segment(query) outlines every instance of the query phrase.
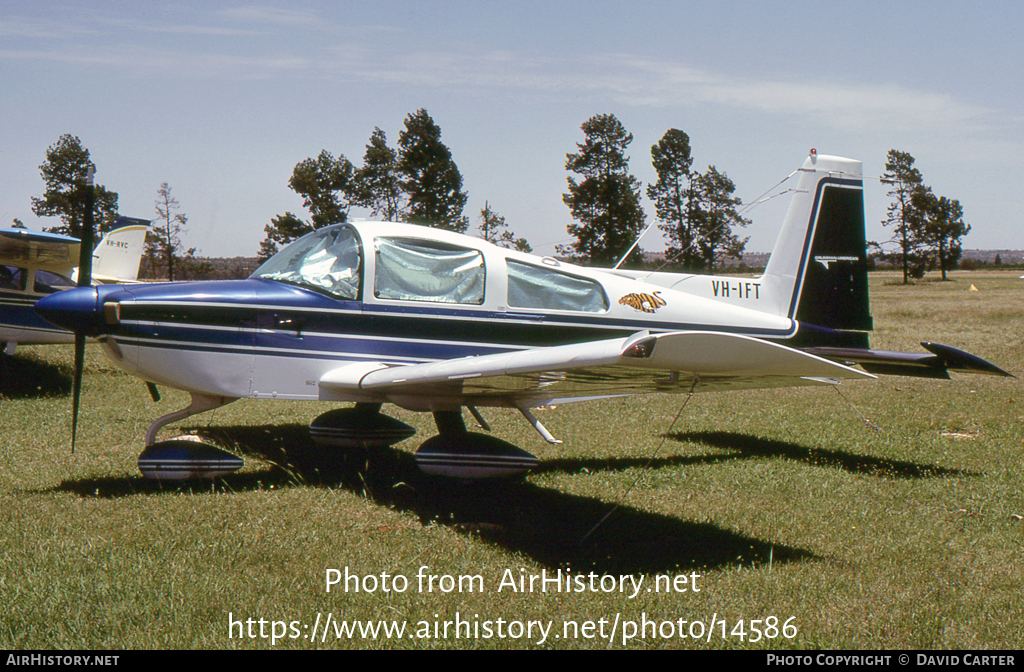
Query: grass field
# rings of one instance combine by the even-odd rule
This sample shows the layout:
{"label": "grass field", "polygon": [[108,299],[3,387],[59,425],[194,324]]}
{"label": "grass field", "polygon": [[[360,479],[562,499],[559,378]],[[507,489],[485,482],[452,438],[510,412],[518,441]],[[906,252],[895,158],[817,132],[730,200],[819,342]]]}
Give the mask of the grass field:
{"label": "grass field", "polygon": [[[495,434],[538,454],[543,464],[524,481],[477,486],[452,485],[421,477],[412,462],[412,451],[433,429],[431,417],[385,408],[421,432],[393,449],[369,454],[325,454],[313,448],[305,426],[328,406],[309,403],[243,401],[181,423],[180,429],[205,431],[245,456],[247,467],[222,481],[169,486],[145,481],[135,467],[144,432],[154,417],[186,405],[186,395],[168,389],[155,405],[141,382],[120,373],[94,348],[89,348],[78,448],[70,455],[70,347],[24,347],[2,363],[0,390],[0,648],[871,648],[1019,648],[1024,634],[1024,393],[1019,380],[965,375],[946,382],[892,377],[831,387],[694,396],[671,426],[686,397],[662,396],[577,404],[539,411],[544,422],[565,444],[548,447],[516,413],[487,412]],[[1018,375],[1024,374],[1024,283],[1016,273],[961,272],[952,281],[899,286],[895,275],[872,274],[873,348],[919,350],[917,340],[931,340],[969,350]],[[560,570],[595,576],[595,592],[515,592],[501,580]],[[404,621],[407,634],[367,638],[321,633],[329,612],[334,621]],[[325,589],[327,571],[408,579],[406,591]],[[430,592],[416,578],[423,575],[481,578],[458,589],[438,579]],[[601,592],[623,574],[644,581],[638,593]],[[444,638],[443,621],[471,623]],[[660,580],[687,589],[646,592]],[[587,534],[621,500],[621,505],[587,538]]]}

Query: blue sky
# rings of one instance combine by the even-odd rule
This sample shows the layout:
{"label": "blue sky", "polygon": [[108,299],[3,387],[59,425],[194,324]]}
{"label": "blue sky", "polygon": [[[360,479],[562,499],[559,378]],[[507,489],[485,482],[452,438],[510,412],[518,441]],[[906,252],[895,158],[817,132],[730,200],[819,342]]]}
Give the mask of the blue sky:
{"label": "blue sky", "polygon": [[[469,197],[466,212],[475,223],[485,200],[543,254],[568,241],[565,157],[583,137],[579,127],[592,114],[614,113],[633,135],[630,169],[645,185],[655,179],[648,149],[671,127],[688,132],[698,168],[713,164],[733,179],[744,202],[753,199],[800,166],[809,149],[863,160],[866,177],[880,176],[888,149],[908,151],[935,193],[960,200],[973,230],[964,243],[971,248],[1024,248],[1022,177],[1024,171],[1022,95],[1024,2],[603,2],[427,1],[228,3],[49,2],[0,0],[0,86],[6,95],[0,123],[0,227],[19,217],[32,229],[55,223],[32,215],[30,199],[44,190],[38,169],[48,147],[66,132],[80,137],[98,168],[97,181],[120,194],[121,213],[152,218],[157,188],[167,181],[189,219],[185,243],[211,256],[255,255],[270,217],[288,210],[304,214],[300,199],[286,187],[294,164],[325,149],[359,163],[375,125],[395,144],[405,115],[424,107],[439,125],[464,178]],[[780,226],[787,199],[781,198],[752,209],[748,251],[768,251]],[[879,224],[887,204],[884,186],[869,178],[865,183],[869,239],[889,238]],[[663,246],[653,231],[642,246],[656,250]]]}

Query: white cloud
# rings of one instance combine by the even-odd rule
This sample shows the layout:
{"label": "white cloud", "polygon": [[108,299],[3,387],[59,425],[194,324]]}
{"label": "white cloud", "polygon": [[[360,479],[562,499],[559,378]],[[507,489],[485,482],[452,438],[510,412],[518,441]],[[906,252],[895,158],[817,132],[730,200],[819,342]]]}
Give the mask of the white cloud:
{"label": "white cloud", "polygon": [[183,35],[224,37],[237,36],[253,36],[267,34],[262,31],[192,24],[179,24],[137,21],[122,19],[100,20],[101,23],[117,28],[122,28],[131,32],[160,33]]}
{"label": "white cloud", "polygon": [[175,51],[133,46],[128,47],[92,48],[71,46],[66,48],[27,50],[0,50],[0,59],[47,61],[73,65],[128,71],[147,76],[157,75],[172,78],[204,79],[221,78],[265,79],[274,77],[283,72],[293,72],[309,69],[309,62],[301,57],[287,55],[267,56],[240,56],[225,54]]}
{"label": "white cloud", "polygon": [[522,57],[508,52],[476,52],[424,51],[396,55],[349,45],[328,50],[326,58],[317,61],[317,67],[347,80],[385,82],[420,86],[516,90],[516,95],[564,96],[568,93],[588,95],[600,100],[647,107],[688,107],[696,105],[713,105],[783,115],[810,115],[815,121],[849,129],[864,130],[881,127],[905,131],[982,131],[1003,123],[1020,123],[997,110],[961,100],[950,94],[912,89],[889,83],[868,84],[818,79],[798,80],[782,74],[772,78],[754,79],[706,70],[668,61],[646,60],[624,55],[600,55],[571,58]]}
{"label": "white cloud", "polygon": [[66,39],[77,36],[96,34],[96,30],[80,25],[50,21],[30,19],[12,18],[0,19],[0,36],[16,38],[45,39]]}
{"label": "white cloud", "polygon": [[455,90],[508,91],[519,97],[564,99],[566,94],[624,105],[669,108],[712,106],[805,118],[834,127],[861,131],[882,128],[890,132],[929,133],[983,133],[999,126],[1019,128],[1021,119],[1006,112],[971,103],[948,93],[913,89],[886,82],[870,83],[796,77],[788,73],[757,79],[700,68],[679,62],[611,53],[558,58],[463,44],[442,49],[416,47],[401,41],[379,42],[369,32],[343,29],[311,12],[250,5],[218,12],[222,18],[253,23],[334,30],[333,45],[324,46],[324,32],[315,40],[282,42],[281,53],[269,56],[243,40],[231,41],[232,54],[219,53],[220,45],[205,49],[171,44],[140,47],[126,42],[139,32],[162,32],[201,36],[256,35],[252,30],[196,24],[168,24],[110,19],[94,23],[122,29],[112,39],[90,45],[84,40],[61,40],[71,35],[84,36],[91,32],[87,27],[15,19],[0,22],[0,34],[54,40],[51,48],[24,49],[10,48],[0,52],[0,58],[28,60],[32,59],[127,70],[173,77],[268,79],[279,75],[302,76],[382,87],[398,85]]}
{"label": "white cloud", "polygon": [[312,27],[323,26],[324,20],[313,13],[262,6],[250,6],[223,10],[219,14],[225,17],[241,21],[248,21],[281,25]]}

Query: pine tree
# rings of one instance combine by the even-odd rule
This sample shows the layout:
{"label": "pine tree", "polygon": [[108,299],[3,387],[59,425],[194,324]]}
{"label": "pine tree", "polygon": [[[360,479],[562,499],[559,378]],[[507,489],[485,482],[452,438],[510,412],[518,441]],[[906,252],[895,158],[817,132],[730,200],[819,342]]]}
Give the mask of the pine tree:
{"label": "pine tree", "polygon": [[505,218],[491,209],[487,201],[480,213],[480,223],[479,227],[480,237],[501,247],[527,253],[532,252],[532,248],[525,238],[517,238],[514,233],[508,230]]}
{"label": "pine tree", "polygon": [[354,168],[350,161],[342,155],[335,159],[327,150],[322,150],[318,157],[306,159],[295,165],[288,186],[303,198],[303,203],[310,213],[310,221],[306,222],[289,212],[274,217],[269,225],[265,226],[266,238],[260,245],[259,260],[266,260],[284,246],[305,234],[328,225],[346,222],[355,187]]}
{"label": "pine tree", "polygon": [[658,182],[647,187],[647,195],[655,204],[658,219],[664,223],[658,226],[668,237],[670,242],[666,251],[666,258],[674,261],[687,269],[700,268],[701,261],[695,245],[694,230],[691,214],[694,204],[691,169],[693,163],[689,138],[685,132],[677,129],[669,129],[658,143],[651,147],[652,163],[658,176]]}
{"label": "pine tree", "polygon": [[468,195],[462,189],[463,179],[448,149],[441,141],[441,130],[424,108],[406,116],[405,127],[399,136],[398,170],[401,177],[401,187],[409,199],[404,217],[406,221],[445,229],[461,233],[467,230],[469,223],[468,218],[462,214]]}
{"label": "pine tree", "polygon": [[706,172],[693,176],[694,205],[691,213],[694,243],[703,268],[710,272],[727,257],[741,259],[748,238],[740,239],[732,230],[733,226],[746,227],[750,221],[739,216],[737,209],[741,204],[741,199],[733,196],[735,186],[725,173],[719,172],[715,166],[709,166]]}
{"label": "pine tree", "polygon": [[947,272],[955,267],[962,254],[962,239],[972,228],[963,221],[963,209],[959,201],[935,196],[930,188],[918,184],[912,193],[910,201],[913,208],[913,216],[915,228],[918,232],[918,238],[928,258],[929,266],[939,266],[942,281],[947,280]]}
{"label": "pine tree", "polygon": [[398,153],[388,146],[385,134],[380,128],[376,127],[367,145],[363,160],[363,166],[356,171],[354,177],[353,204],[371,209],[372,216],[383,215],[386,221],[399,221],[404,199],[398,168]]}
{"label": "pine tree", "polygon": [[[63,223],[59,226],[49,227],[47,231],[81,238],[86,198],[86,173],[90,166],[95,170],[95,165],[90,159],[89,151],[84,147],[78,137],[64,133],[56,143],[48,148],[45,161],[39,168],[46,188],[41,198],[32,197],[32,210],[39,217],[60,217]],[[103,185],[96,185],[93,190],[94,196],[93,219],[100,231],[108,231],[117,220],[118,193],[108,191]]]}
{"label": "pine tree", "polygon": [[335,159],[327,150],[322,150],[316,159],[308,158],[296,165],[289,181],[290,188],[303,197],[304,204],[311,214],[311,224],[315,230],[328,225],[345,222],[350,205],[354,168],[350,161],[342,155]]}
{"label": "pine tree", "polygon": [[924,270],[924,262],[920,253],[921,241],[920,218],[915,213],[911,198],[913,191],[923,183],[921,174],[913,165],[916,159],[908,153],[892,149],[887,153],[887,161],[881,182],[892,186],[888,194],[893,200],[887,210],[887,216],[882,225],[894,227],[894,237],[888,242],[896,244],[898,252],[894,255],[898,260],[903,272],[903,283],[908,284],[911,277],[922,277]]}
{"label": "pine tree", "polygon": [[181,245],[180,235],[187,222],[187,215],[175,212],[180,209],[179,201],[172,196],[170,184],[163,182],[158,189],[155,210],[157,217],[153,222],[146,246],[146,253],[150,260],[150,269],[155,272],[156,259],[160,258],[160,264],[165,266],[168,281],[175,281],[175,270],[184,257],[193,257],[196,248],[190,248],[184,255],[180,255]]}
{"label": "pine tree", "polygon": [[[573,218],[580,223],[568,225],[568,232],[577,238],[570,246],[558,246],[558,251],[577,260],[599,265],[610,265],[616,262],[634,243],[643,226],[645,214],[640,204],[640,182],[628,172],[628,158],[625,153],[633,138],[614,115],[603,114],[592,117],[581,125],[586,140],[577,144],[578,152],[566,154],[566,169],[582,176],[579,182],[573,177],[567,178],[569,193],[563,195],[563,202],[570,208]],[[634,264],[643,258],[638,247],[629,257]]]}
{"label": "pine tree", "polygon": [[265,227],[266,237],[261,243],[258,260],[262,262],[268,259],[289,243],[315,230],[312,225],[290,212],[281,215],[277,215],[273,217],[270,224]]}

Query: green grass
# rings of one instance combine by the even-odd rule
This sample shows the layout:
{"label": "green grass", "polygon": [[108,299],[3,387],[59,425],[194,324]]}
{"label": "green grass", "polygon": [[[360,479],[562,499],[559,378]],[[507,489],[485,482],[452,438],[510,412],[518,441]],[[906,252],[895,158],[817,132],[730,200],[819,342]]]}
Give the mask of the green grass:
{"label": "green grass", "polygon": [[[538,414],[564,445],[548,446],[514,412],[485,412],[496,434],[539,455],[543,464],[524,481],[476,486],[454,485],[419,476],[411,452],[434,430],[429,416],[385,408],[421,431],[393,449],[366,454],[326,454],[312,446],[305,428],[326,404],[242,401],[175,426],[209,433],[247,457],[245,469],[219,481],[160,486],[141,478],[134,463],[150,420],[185,405],[186,395],[170,390],[154,405],[141,381],[122,375],[90,347],[78,448],[70,454],[70,348],[25,346],[0,374],[3,438],[0,457],[0,648],[265,648],[271,640],[228,638],[228,617],[313,622],[319,614],[348,619],[428,621],[470,617],[554,621],[557,634],[566,620],[669,621],[726,618],[730,632],[739,619],[792,618],[797,636],[750,644],[736,637],[703,639],[636,637],[625,648],[1017,648],[1024,632],[1024,520],[1024,394],[1018,380],[962,375],[949,382],[896,378],[825,388],[699,395],[691,400],[670,430],[684,396],[640,397],[546,408]],[[953,282],[898,286],[891,275],[872,273],[873,347],[916,351],[922,339],[967,349],[1016,374],[1024,374],[1024,283],[1012,272],[955,273]],[[504,572],[574,571],[646,577],[699,573],[701,591],[671,594],[522,594],[496,590]],[[324,642],[285,638],[275,648],[519,648],[537,645],[526,639],[334,639]],[[405,594],[325,592],[325,571],[347,567],[359,574],[401,573],[413,581]],[[414,574],[424,564],[435,574],[483,576],[484,593],[418,592]],[[605,648],[607,640],[548,638],[543,647]],[[587,533],[621,500],[621,505],[585,540]]]}

